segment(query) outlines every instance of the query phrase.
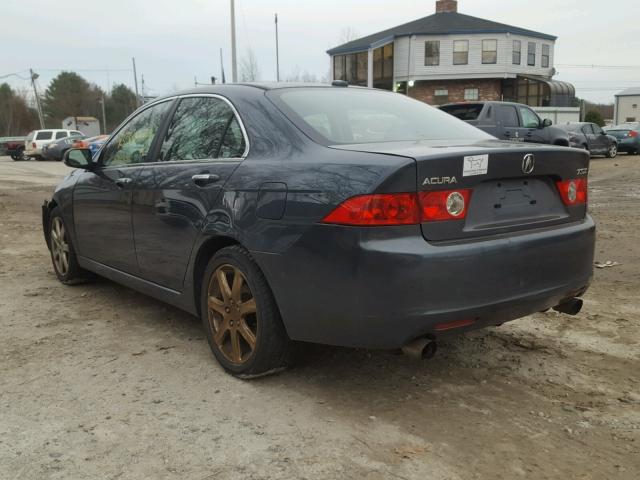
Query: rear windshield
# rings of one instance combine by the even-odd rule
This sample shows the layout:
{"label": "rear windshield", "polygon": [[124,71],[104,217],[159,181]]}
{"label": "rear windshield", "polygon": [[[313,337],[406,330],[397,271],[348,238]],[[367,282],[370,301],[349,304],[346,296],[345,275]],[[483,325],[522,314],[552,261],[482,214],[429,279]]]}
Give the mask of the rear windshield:
{"label": "rear windshield", "polygon": [[457,118],[463,120],[476,120],[480,114],[483,108],[483,104],[467,104],[463,105],[448,105],[440,107],[440,109]]}
{"label": "rear windshield", "polygon": [[271,90],[266,94],[293,122],[314,140],[324,144],[346,144],[430,140],[480,140],[493,138],[490,135],[426,104],[396,93],[348,87],[309,87]]}
{"label": "rear windshield", "polygon": [[52,138],[53,131],[40,131],[38,132],[37,132],[35,140],[48,140]]}

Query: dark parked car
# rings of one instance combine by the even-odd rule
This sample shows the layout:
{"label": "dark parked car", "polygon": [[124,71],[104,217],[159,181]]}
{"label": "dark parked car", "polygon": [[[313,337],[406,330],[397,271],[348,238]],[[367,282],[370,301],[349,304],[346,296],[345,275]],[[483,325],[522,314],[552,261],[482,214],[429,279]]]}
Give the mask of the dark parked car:
{"label": "dark parked car", "polygon": [[606,133],[616,138],[618,142],[618,151],[634,155],[640,154],[640,123],[626,123],[611,127],[605,129]]}
{"label": "dark parked car", "polygon": [[575,148],[581,148],[589,151],[591,155],[604,155],[609,158],[615,158],[618,151],[618,141],[615,136],[609,135],[603,131],[601,127],[596,124],[587,122],[574,122],[576,123],[559,124],[558,127],[568,132],[571,146]]}
{"label": "dark parked car", "polygon": [[510,321],[551,307],[574,315],[592,278],[595,226],[587,211],[588,153],[571,149],[500,142],[483,132],[425,104],[391,92],[350,87],[273,85],[216,85],[159,99],[140,108],[117,129],[94,159],[88,149],[68,150],[64,161],[74,168],[43,207],[44,232],[58,279],[70,285],[94,272],[201,316],[213,354],[228,372],[249,377],[284,368],[291,360],[292,340],[358,347],[399,348],[418,356],[429,356],[441,336]]}
{"label": "dark parked car", "polygon": [[53,142],[42,147],[43,157],[47,160],[52,160],[61,161],[66,151],[72,148],[77,148],[81,146],[81,141],[87,137],[83,136],[73,135]]}
{"label": "dark parked car", "polygon": [[25,146],[25,139],[12,139],[7,141],[5,145],[5,149],[7,153],[14,161],[25,160],[26,158],[24,154]]}
{"label": "dark parked car", "polygon": [[517,142],[525,142],[547,144],[562,146],[569,146],[569,140],[567,132],[552,125],[551,120],[546,119],[542,120],[529,106],[517,103],[490,101],[485,102],[476,102],[447,104],[440,107],[440,109],[490,134],[499,139]]}

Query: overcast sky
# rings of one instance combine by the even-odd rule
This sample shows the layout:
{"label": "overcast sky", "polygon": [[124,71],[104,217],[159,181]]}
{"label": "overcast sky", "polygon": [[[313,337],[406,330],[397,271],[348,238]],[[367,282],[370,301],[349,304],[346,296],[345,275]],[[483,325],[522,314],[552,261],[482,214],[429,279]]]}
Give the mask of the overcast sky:
{"label": "overcast sky", "polygon": [[[196,77],[203,82],[220,72],[219,48],[223,49],[227,78],[230,79],[229,0],[4,0],[0,0],[0,16],[3,20],[0,32],[0,77],[17,71],[26,80],[31,66],[40,76],[39,87],[44,89],[51,78],[62,69],[74,70],[106,89],[114,83],[125,83],[132,86],[131,57],[137,58],[138,74],[144,75],[147,93],[157,95],[192,86]],[[514,0],[510,1],[480,0],[459,0],[459,12],[558,36],[556,55],[557,79],[572,82],[576,87],[578,96],[595,101],[612,102],[614,93],[628,87],[640,85],[640,2],[633,0],[606,2],[599,0]],[[363,36],[432,14],[435,10],[435,0],[236,0],[238,53],[241,58],[249,47],[253,49],[258,59],[262,80],[275,80],[274,12],[279,14],[281,76],[285,77],[296,69],[309,72],[321,77],[327,74],[329,62],[326,50],[340,43],[341,29],[351,27]],[[14,76],[2,79],[17,87],[28,87],[28,81]],[[564,65],[586,65],[631,66],[636,68],[576,68]],[[105,68],[113,69],[110,73],[97,71]]]}

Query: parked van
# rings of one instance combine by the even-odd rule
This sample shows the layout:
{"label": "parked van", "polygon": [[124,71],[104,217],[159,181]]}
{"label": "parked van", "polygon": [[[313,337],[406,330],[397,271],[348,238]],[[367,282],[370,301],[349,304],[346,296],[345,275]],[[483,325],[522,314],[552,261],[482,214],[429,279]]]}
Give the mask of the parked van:
{"label": "parked van", "polygon": [[24,154],[29,157],[35,158],[39,160],[43,159],[42,146],[63,138],[75,136],[83,136],[82,132],[76,130],[56,129],[46,129],[44,130],[36,130],[28,134],[25,140],[25,149]]}

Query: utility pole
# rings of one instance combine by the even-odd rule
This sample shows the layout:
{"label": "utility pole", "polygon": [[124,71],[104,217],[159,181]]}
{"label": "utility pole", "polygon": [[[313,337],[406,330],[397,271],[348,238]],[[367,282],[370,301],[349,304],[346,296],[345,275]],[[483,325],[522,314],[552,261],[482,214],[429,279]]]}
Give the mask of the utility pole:
{"label": "utility pole", "polygon": [[279,47],[278,26],[278,15],[276,12],[275,17],[275,25],[276,47],[276,78],[277,82],[280,82],[279,60]]}
{"label": "utility pole", "polygon": [[220,58],[221,78],[221,83],[225,84],[226,82],[224,67],[223,60],[223,55],[222,48],[220,48]]}
{"label": "utility pole", "polygon": [[133,68],[134,80],[136,99],[136,107],[137,107],[141,106],[140,99],[138,88],[137,72],[136,68],[135,57],[132,57]]}
{"label": "utility pole", "polygon": [[44,119],[41,105],[40,100],[35,81],[39,76],[38,74],[34,73],[32,69],[30,69],[30,76],[32,85],[34,92],[39,120],[41,129],[45,129]]}
{"label": "utility pole", "polygon": [[103,134],[107,134],[106,112],[105,106],[105,102],[104,93],[103,93],[101,98],[102,99],[98,101],[101,103],[102,113],[103,130]]}
{"label": "utility pole", "polygon": [[232,82],[235,83],[237,82],[237,67],[236,44],[236,34],[235,11],[235,0],[230,0],[231,14],[231,37],[232,59]]}

